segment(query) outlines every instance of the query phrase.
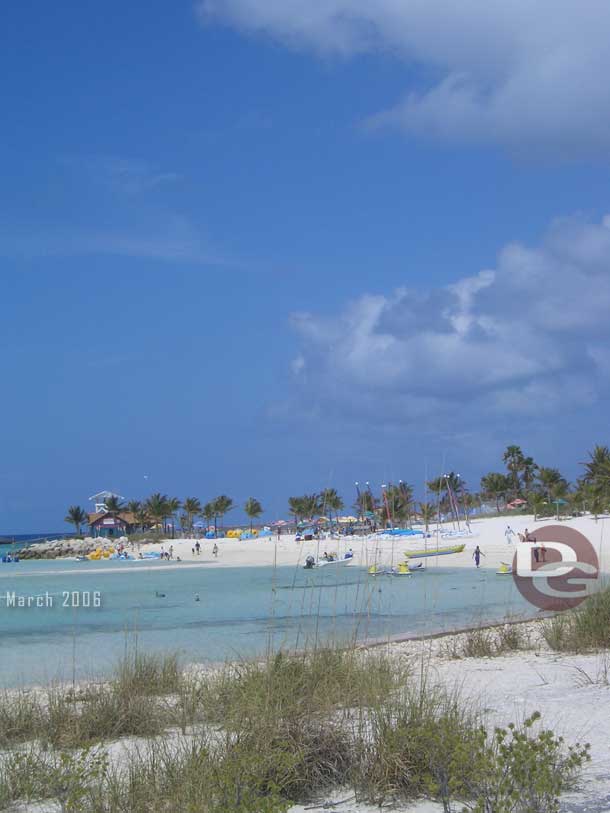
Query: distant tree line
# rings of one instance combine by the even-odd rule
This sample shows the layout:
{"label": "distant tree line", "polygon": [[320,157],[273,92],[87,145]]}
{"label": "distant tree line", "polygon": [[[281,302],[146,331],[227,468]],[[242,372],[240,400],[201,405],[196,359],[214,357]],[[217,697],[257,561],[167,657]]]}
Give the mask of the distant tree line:
{"label": "distant tree line", "polygon": [[[154,527],[166,533],[168,525],[178,520],[182,529],[186,531],[192,532],[196,518],[201,517],[217,531],[219,520],[221,524],[226,514],[236,507],[232,498],[225,495],[221,495],[203,504],[197,497],[188,497],[183,500],[157,492],[144,501],[132,500],[124,503],[116,496],[109,496],[104,503],[108,516],[119,516],[126,513],[131,515],[133,526],[143,532]],[[64,521],[74,525],[77,534],[81,534],[81,528],[88,520],[88,514],[79,506],[70,506]],[[250,520],[250,526],[264,512],[260,501],[250,496],[242,508]]]}
{"label": "distant tree line", "polygon": [[[427,495],[425,501],[416,501],[413,486],[403,482],[384,484],[378,494],[374,494],[369,485],[362,489],[357,487],[357,497],[353,509],[359,521],[374,526],[409,526],[415,521],[423,522],[426,527],[441,516],[467,519],[473,509],[481,509],[485,502],[493,502],[498,513],[517,500],[535,516],[563,511],[574,513],[590,512],[596,516],[610,509],[610,448],[598,444],[589,454],[582,476],[571,485],[557,468],[541,466],[517,445],[509,445],[503,455],[504,471],[489,472],[481,477],[479,492],[470,492],[463,477],[453,471],[426,482]],[[135,500],[123,503],[113,495],[105,502],[107,513],[114,516],[128,511],[133,517],[135,527],[144,531],[154,527],[166,531],[168,525],[178,519],[183,530],[192,531],[196,518],[201,517],[216,531],[226,515],[236,507],[232,498],[223,494],[204,504],[195,496],[182,500],[156,492],[143,502]],[[296,525],[324,517],[331,523],[337,521],[346,504],[335,488],[326,488],[320,492],[288,497],[288,509]],[[73,525],[79,535],[88,518],[87,513],[79,506],[70,506],[64,521]],[[251,526],[264,512],[259,500],[249,496],[243,507]]]}

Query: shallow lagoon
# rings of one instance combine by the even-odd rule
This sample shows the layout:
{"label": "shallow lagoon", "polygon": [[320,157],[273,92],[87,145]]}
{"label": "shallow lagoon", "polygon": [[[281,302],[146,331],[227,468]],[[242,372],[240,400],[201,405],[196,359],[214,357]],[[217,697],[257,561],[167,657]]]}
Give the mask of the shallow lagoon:
{"label": "shallow lagoon", "polygon": [[[128,649],[136,645],[150,651],[179,651],[186,661],[211,662],[258,655],[271,649],[300,647],[323,642],[440,632],[478,623],[536,614],[534,609],[520,596],[510,577],[497,576],[493,570],[442,567],[438,560],[429,562],[426,571],[409,577],[370,577],[365,569],[354,566],[310,572],[298,567],[253,567],[235,568],[153,564],[101,562],[92,563],[57,561],[28,561],[13,565],[0,565],[0,685],[13,686],[101,675]],[[13,591],[17,597],[40,596],[43,607],[10,606]],[[96,591],[100,596],[101,607],[74,607],[88,596],[93,606]]]}

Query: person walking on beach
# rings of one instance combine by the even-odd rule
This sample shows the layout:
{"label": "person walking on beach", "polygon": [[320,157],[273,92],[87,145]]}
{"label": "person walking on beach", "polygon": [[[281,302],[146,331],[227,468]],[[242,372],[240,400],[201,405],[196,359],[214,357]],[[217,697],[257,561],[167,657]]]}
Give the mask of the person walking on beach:
{"label": "person walking on beach", "polygon": [[507,525],[505,532],[505,534],[506,540],[508,544],[512,544],[513,540],[514,532],[510,526],[511,525]]}
{"label": "person walking on beach", "polygon": [[481,548],[477,545],[473,553],[473,557],[475,560],[476,567],[479,568],[480,564],[480,558],[481,556],[485,556],[480,549]]}
{"label": "person walking on beach", "polygon": [[218,546],[216,542],[215,541],[212,551],[213,554],[216,558],[218,555]]}
{"label": "person walking on beach", "polygon": [[197,540],[195,544],[195,550],[197,555],[200,555],[200,552],[201,546],[199,542],[199,540]]}
{"label": "person walking on beach", "polygon": [[169,551],[169,555],[168,557],[169,559],[173,559],[173,552],[174,550],[173,545],[170,545]]}

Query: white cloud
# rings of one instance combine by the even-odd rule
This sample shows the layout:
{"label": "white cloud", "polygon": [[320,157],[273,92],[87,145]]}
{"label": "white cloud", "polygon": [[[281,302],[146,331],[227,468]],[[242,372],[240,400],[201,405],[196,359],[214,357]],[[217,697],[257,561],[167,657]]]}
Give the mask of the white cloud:
{"label": "white cloud", "polygon": [[390,52],[405,61],[405,76],[412,63],[422,66],[430,79],[425,88],[410,92],[391,109],[379,112],[370,119],[371,126],[397,126],[409,132],[443,139],[501,143],[516,148],[557,149],[569,155],[610,147],[610,85],[604,80],[610,69],[610,7],[605,0],[511,0],[331,0],[200,0],[197,7],[202,21],[221,20],[248,31],[264,33],[294,47],[343,56],[378,50]]}
{"label": "white cloud", "polygon": [[341,313],[322,318],[313,314],[294,314],[292,324],[301,339],[299,367],[309,370],[305,386],[319,398],[321,410],[369,417],[373,413],[385,421],[408,421],[426,417],[433,421],[466,410],[471,421],[499,417],[548,415],[589,405],[604,395],[610,383],[610,319],[610,219],[594,224],[577,217],[554,222],[538,247],[510,244],[500,252],[495,270],[487,270],[443,288],[426,291],[400,289],[388,295],[365,295],[347,304]]}
{"label": "white cloud", "polygon": [[95,185],[105,187],[122,195],[133,196],[148,193],[157,187],[170,183],[174,183],[180,179],[180,175],[174,172],[157,170],[144,161],[137,159],[95,154],[76,156],[74,155],[63,157],[59,163],[71,169],[85,180]]}

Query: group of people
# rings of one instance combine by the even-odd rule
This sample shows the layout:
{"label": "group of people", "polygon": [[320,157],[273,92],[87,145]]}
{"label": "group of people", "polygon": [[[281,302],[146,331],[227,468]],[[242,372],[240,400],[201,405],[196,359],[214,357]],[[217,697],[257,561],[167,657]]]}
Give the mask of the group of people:
{"label": "group of people", "polygon": [[[526,542],[534,545],[533,549],[533,554],[535,562],[540,562],[545,563],[547,551],[543,541],[538,546],[536,538],[526,527],[524,533],[518,533],[517,535],[520,542]],[[515,533],[509,524],[505,531],[505,536],[509,544],[512,544]]]}
{"label": "group of people", "polygon": [[[197,555],[197,556],[201,555],[201,545],[198,539],[192,548],[192,552],[193,556]],[[214,557],[218,556],[219,549],[217,544],[215,541],[212,549],[212,553]]]}

